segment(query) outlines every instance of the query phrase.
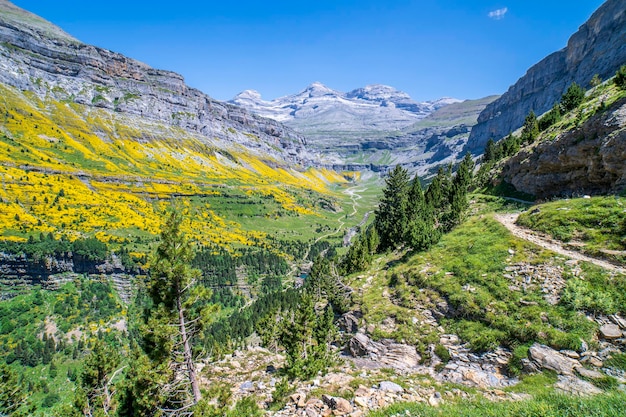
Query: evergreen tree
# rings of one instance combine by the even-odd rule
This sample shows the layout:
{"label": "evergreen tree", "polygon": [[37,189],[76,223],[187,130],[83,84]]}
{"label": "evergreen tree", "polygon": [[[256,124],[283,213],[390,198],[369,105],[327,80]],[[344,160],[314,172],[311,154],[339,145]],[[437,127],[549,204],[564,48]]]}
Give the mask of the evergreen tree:
{"label": "evergreen tree", "polygon": [[176,212],[172,212],[161,232],[161,240],[153,259],[147,287],[149,297],[152,304],[146,312],[146,322],[142,328],[143,332],[146,352],[156,364],[169,363],[173,371],[170,377],[175,378],[177,373],[185,374],[188,382],[187,398],[180,398],[181,387],[172,387],[172,397],[176,397],[168,406],[199,403],[201,397],[190,340],[198,330],[197,326],[207,322],[215,308],[206,302],[210,297],[210,291],[196,283],[201,274],[199,270],[191,267],[195,254],[190,243],[181,230],[182,216]]}
{"label": "evergreen tree", "polygon": [[22,405],[24,400],[25,400],[28,392],[19,382],[18,375],[13,369],[4,363],[0,363],[0,414],[5,414],[9,415]]}
{"label": "evergreen tree", "polygon": [[436,175],[431,182],[425,194],[425,200],[427,205],[433,214],[434,222],[434,228],[436,229],[442,226],[442,220],[449,216],[450,204],[450,195],[452,183],[451,176],[451,166],[449,166],[445,169],[440,166]]}
{"label": "evergreen tree", "polygon": [[614,83],[618,88],[622,89],[626,89],[626,65],[622,65],[617,71],[614,79]]}
{"label": "evergreen tree", "polygon": [[115,377],[119,376],[124,367],[119,367],[121,360],[119,352],[113,347],[106,344],[102,340],[97,340],[91,352],[86,358],[84,364],[84,368],[80,377],[80,383],[76,397],[75,404],[78,409],[82,410],[83,414],[87,416],[108,415],[116,410],[117,406],[115,397],[116,389],[114,382]]}
{"label": "evergreen tree", "polygon": [[283,330],[280,338],[281,344],[285,349],[286,359],[285,370],[288,376],[292,379],[298,378],[307,379],[315,376],[318,372],[326,370],[333,362],[333,354],[330,346],[336,334],[336,329],[333,323],[334,315],[332,309],[329,304],[322,313],[316,312],[314,298],[305,292],[302,296],[298,306],[287,314],[283,322]]}
{"label": "evergreen tree", "polygon": [[418,251],[427,249],[433,241],[434,233],[433,227],[434,223],[432,208],[427,205],[424,193],[419,177],[416,175],[412,180],[408,195],[408,207],[407,211],[408,223],[404,240],[414,250]]}
{"label": "evergreen tree", "polygon": [[386,185],[383,191],[383,196],[375,213],[376,217],[374,222],[380,241],[378,247],[378,252],[383,252],[390,249],[393,249],[402,244],[407,223],[406,213],[407,201],[407,194],[409,182],[408,172],[398,164],[386,180]]}
{"label": "evergreen tree", "polygon": [[579,107],[584,99],[585,95],[585,90],[574,81],[563,95],[561,99],[561,106],[564,114]]}
{"label": "evergreen tree", "polygon": [[483,158],[483,162],[489,162],[497,160],[496,155],[496,148],[495,141],[491,138],[490,138],[487,143],[485,147]]}
{"label": "evergreen tree", "polygon": [[527,116],[524,123],[521,135],[521,139],[523,143],[533,143],[539,134],[539,130],[537,118],[534,112],[532,109]]}

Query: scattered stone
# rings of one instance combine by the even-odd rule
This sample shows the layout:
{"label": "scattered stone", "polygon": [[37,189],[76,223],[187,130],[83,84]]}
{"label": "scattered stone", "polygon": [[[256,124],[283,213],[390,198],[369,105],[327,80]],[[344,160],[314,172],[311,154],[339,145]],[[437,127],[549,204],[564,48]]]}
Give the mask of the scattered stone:
{"label": "scattered stone", "polygon": [[612,315],[608,317],[617,325],[621,328],[621,329],[626,330],[626,320],[622,318],[617,315]]}
{"label": "scattered stone", "polygon": [[394,368],[403,370],[416,367],[419,363],[421,358],[414,346],[397,343],[390,340],[384,340],[380,342],[376,342],[370,339],[366,334],[358,332],[348,343],[348,352],[354,357],[368,357],[380,363]]}
{"label": "scattered stone", "polygon": [[354,400],[355,405],[356,405],[362,408],[368,408],[369,403],[367,398],[363,397],[355,397]]}
{"label": "scattered stone", "polygon": [[560,353],[570,358],[575,359],[580,359],[580,354],[577,353],[577,352],[570,350],[561,350]]}
{"label": "scattered stone", "polygon": [[579,362],[573,359],[569,358],[553,349],[547,346],[535,343],[529,350],[530,357],[542,368],[552,370],[561,375],[573,375],[573,371],[575,367],[580,366]]}
{"label": "scattered stone", "polygon": [[334,397],[324,394],[322,397],[322,401],[332,410],[337,412],[336,415],[342,415],[351,413],[353,410],[353,408],[349,401],[343,398],[339,397]]}
{"label": "scattered stone", "polygon": [[399,393],[403,392],[404,390],[401,386],[393,382],[389,381],[384,381],[379,384],[379,390],[384,391]]}
{"label": "scattered stone", "polygon": [[602,326],[601,326],[599,331],[602,338],[610,340],[615,339],[622,337],[622,332],[619,326],[615,324],[606,324]]}
{"label": "scattered stone", "polygon": [[437,407],[441,404],[442,400],[441,394],[438,392],[434,392],[429,398],[428,402],[431,406],[436,407]]}
{"label": "scattered stone", "polygon": [[589,361],[589,363],[593,366],[598,368],[602,368],[604,366],[603,361],[595,357],[591,357]]}
{"label": "scattered stone", "polygon": [[254,391],[254,384],[250,381],[246,381],[240,385],[239,390],[243,392],[250,392]]}
{"label": "scattered stone", "polygon": [[575,377],[559,375],[559,381],[555,384],[555,388],[563,392],[570,394],[583,396],[600,394],[603,391],[598,388],[589,382],[580,379]]}
{"label": "scattered stone", "polygon": [[581,376],[585,378],[592,379],[596,380],[604,378],[605,375],[603,373],[593,370],[588,369],[583,367],[578,367],[577,369],[576,367],[576,372]]}

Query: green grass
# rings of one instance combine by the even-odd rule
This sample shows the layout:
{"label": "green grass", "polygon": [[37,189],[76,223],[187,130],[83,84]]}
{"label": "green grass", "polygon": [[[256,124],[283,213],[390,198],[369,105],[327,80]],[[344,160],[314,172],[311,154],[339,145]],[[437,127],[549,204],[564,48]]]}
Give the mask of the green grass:
{"label": "green grass", "polygon": [[[506,267],[520,263],[532,265],[548,264],[563,268],[566,278],[571,268],[553,254],[512,236],[488,211],[508,205],[501,199],[476,196],[475,215],[445,236],[428,251],[403,258],[401,254],[389,254],[377,259],[372,269],[350,279],[352,287],[360,289],[355,299],[365,315],[365,321],[376,326],[373,335],[380,338],[389,337],[419,346],[438,341],[432,329],[423,328],[411,319],[424,309],[438,309],[437,305],[445,301],[449,307],[447,318],[440,320],[446,331],[455,333],[475,351],[487,351],[503,345],[512,349],[537,342],[549,345],[557,349],[579,349],[582,338],[590,344],[598,327],[578,312],[588,301],[585,297],[590,294],[572,292],[572,297],[563,303],[551,305],[546,301],[539,285],[527,289],[511,287],[513,280],[505,277]],[[618,277],[610,281],[599,267],[583,265],[583,273],[591,290],[601,295],[599,301],[607,300],[611,308],[596,310],[604,312],[614,312],[621,309],[623,284]],[[395,318],[395,327],[384,326],[384,322],[388,317]]]}
{"label": "green grass", "polygon": [[623,414],[626,403],[626,393],[611,393],[590,397],[574,397],[565,395],[551,394],[541,395],[531,399],[511,402],[491,402],[487,400],[477,400],[459,403],[445,404],[438,408],[423,404],[396,404],[383,410],[370,413],[368,417],[445,417],[449,416],[462,417],[585,417],[615,417]]}
{"label": "green grass", "polygon": [[614,196],[582,198],[559,200],[537,206],[539,212],[530,211],[522,214],[518,220],[518,224],[550,235],[555,239],[565,242],[573,242],[584,251],[592,255],[605,257],[622,262],[626,262],[626,216],[626,198]]}

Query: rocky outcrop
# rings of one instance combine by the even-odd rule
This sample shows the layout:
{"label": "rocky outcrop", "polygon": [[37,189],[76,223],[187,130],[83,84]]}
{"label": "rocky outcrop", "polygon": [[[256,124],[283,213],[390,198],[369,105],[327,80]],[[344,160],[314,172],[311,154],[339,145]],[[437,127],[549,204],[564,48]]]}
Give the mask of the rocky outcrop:
{"label": "rocky outcrop", "polygon": [[588,194],[596,194],[619,193],[626,188],[626,109],[626,99],[622,99],[606,110],[593,116],[578,128],[561,134],[556,139],[541,142],[532,147],[524,149],[504,163],[502,167],[502,178],[513,185],[516,189],[540,198]]}
{"label": "rocky outcrop", "polygon": [[529,348],[529,354],[531,359],[541,368],[554,371],[560,375],[574,375],[574,369],[581,366],[580,362],[565,355],[547,346],[538,344],[535,344]]}
{"label": "rocky outcrop", "polygon": [[626,3],[622,0],[607,0],[569,40],[567,47],[549,56],[528,70],[502,97],[486,107],[479,117],[477,125],[473,128],[466,148],[474,154],[481,154],[489,138],[499,139],[520,127],[523,123],[525,116],[532,110],[539,115],[550,109],[560,98],[572,82],[587,87],[592,77],[597,73],[603,80],[613,76],[618,68],[626,62]]}
{"label": "rocky outcrop", "polygon": [[358,333],[348,342],[348,351],[354,357],[367,357],[381,364],[398,369],[407,369],[416,367],[419,363],[421,358],[414,346],[397,343],[390,340],[384,340],[380,342],[376,342],[371,339],[364,333]]}
{"label": "rocky outcrop", "polygon": [[110,255],[103,263],[91,260],[76,254],[68,253],[61,256],[46,256],[40,259],[34,259],[22,254],[12,254],[0,252],[0,298],[6,293],[14,293],[21,289],[36,286],[53,290],[57,289],[63,284],[81,275],[89,275],[103,277],[107,277],[124,302],[130,302],[131,286],[131,276],[114,254]]}
{"label": "rocky outcrop", "polygon": [[[0,4],[0,82],[20,90],[33,91],[40,99],[70,102],[107,111],[115,118],[124,117],[124,124],[133,125],[135,120],[181,129],[211,145],[228,148],[235,144],[243,146],[250,152],[264,158],[304,165],[310,164],[315,157],[306,151],[304,138],[289,128],[273,120],[254,115],[239,107],[215,100],[203,93],[186,85],[182,76],[176,73],[152,68],[145,64],[111,51],[79,42],[51,24],[3,0]],[[137,140],[150,140],[159,135],[155,130],[141,136]]]}

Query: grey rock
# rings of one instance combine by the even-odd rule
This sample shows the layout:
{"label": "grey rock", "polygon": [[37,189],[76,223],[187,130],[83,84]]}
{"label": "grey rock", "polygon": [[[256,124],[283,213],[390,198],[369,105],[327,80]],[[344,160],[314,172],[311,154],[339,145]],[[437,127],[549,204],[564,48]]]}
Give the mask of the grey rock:
{"label": "grey rock", "polygon": [[539,115],[550,109],[559,99],[573,81],[585,87],[596,73],[603,79],[613,76],[618,68],[626,62],[626,3],[622,0],[607,0],[569,40],[567,47],[550,55],[532,67],[500,98],[487,106],[478,119],[478,124],[473,127],[466,149],[475,154],[482,152],[489,138],[500,139],[521,126],[527,114],[532,110]]}
{"label": "grey rock", "polygon": [[547,346],[538,344],[536,343],[529,348],[529,355],[536,364],[542,368],[552,370],[561,375],[573,375],[574,368],[581,366],[579,362],[573,359],[569,358],[553,349]]}
{"label": "grey rock", "polygon": [[622,332],[619,326],[615,324],[606,324],[602,326],[601,326],[599,330],[602,338],[610,340],[615,339],[622,337]]}
{"label": "grey rock", "polygon": [[421,358],[414,346],[396,343],[390,340],[384,340],[380,342],[372,341],[366,334],[358,332],[347,344],[347,350],[350,355],[354,357],[367,357],[380,363],[398,369],[403,369],[412,368],[418,365]]}
{"label": "grey rock", "polygon": [[341,415],[348,414],[352,412],[353,408],[349,401],[343,398],[339,397],[335,397],[324,394],[322,397],[322,401],[330,408],[336,412],[336,414]]}
{"label": "grey rock", "polygon": [[581,376],[585,378],[592,379],[601,379],[605,377],[603,373],[585,368],[581,367],[576,367],[576,372]]}
{"label": "grey rock", "polygon": [[389,381],[383,381],[378,386],[379,390],[384,391],[392,392],[396,393],[400,393],[404,392],[404,390],[401,386],[396,383]]}
{"label": "grey rock", "polygon": [[249,392],[254,391],[254,383],[250,381],[246,381],[240,385],[239,390],[243,392]]}
{"label": "grey rock", "polygon": [[349,312],[342,315],[340,319],[337,322],[339,329],[347,333],[357,333],[359,326],[359,317],[362,315],[358,312]]}
{"label": "grey rock", "polygon": [[566,393],[576,395],[583,396],[594,395],[602,393],[602,390],[601,390],[589,382],[580,379],[575,377],[559,375],[558,381],[555,385],[556,389]]}

